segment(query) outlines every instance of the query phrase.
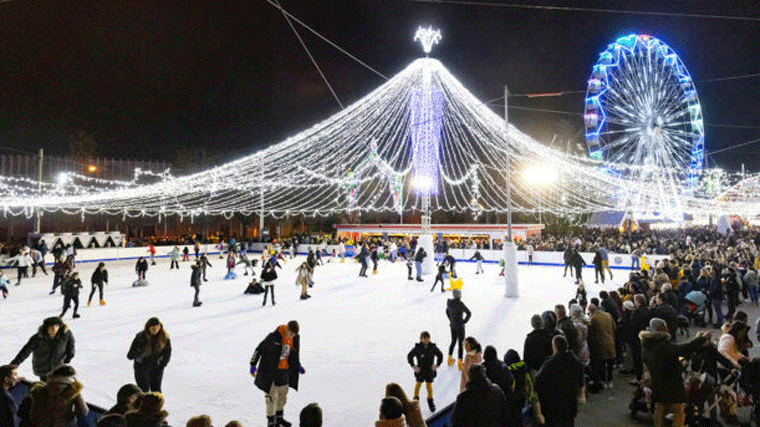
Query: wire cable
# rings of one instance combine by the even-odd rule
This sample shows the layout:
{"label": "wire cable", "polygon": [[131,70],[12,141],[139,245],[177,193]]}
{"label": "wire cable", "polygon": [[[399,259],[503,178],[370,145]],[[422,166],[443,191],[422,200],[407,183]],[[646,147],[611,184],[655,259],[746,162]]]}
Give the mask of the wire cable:
{"label": "wire cable", "polygon": [[280,10],[289,26],[292,29],[300,43],[306,52],[309,58],[317,70],[332,94],[335,99],[343,110],[344,107],[334,90],[313,56],[303,40],[295,27],[290,20],[284,9],[280,6],[279,0],[275,0],[277,6]]}
{"label": "wire cable", "polygon": [[281,10],[285,15],[336,49],[372,72],[385,80],[389,78],[373,68],[333,42],[313,29],[278,5],[274,0],[267,0],[267,2]]}
{"label": "wire cable", "polygon": [[604,13],[630,15],[659,16],[685,18],[720,19],[726,20],[745,21],[760,22],[760,17],[701,14],[695,14],[672,12],[664,12],[642,11],[591,8],[564,6],[533,5],[519,4],[509,4],[490,2],[469,1],[463,0],[408,0],[406,1],[421,3],[431,3],[457,5],[496,7],[522,9],[547,10],[554,11],[577,12]]}

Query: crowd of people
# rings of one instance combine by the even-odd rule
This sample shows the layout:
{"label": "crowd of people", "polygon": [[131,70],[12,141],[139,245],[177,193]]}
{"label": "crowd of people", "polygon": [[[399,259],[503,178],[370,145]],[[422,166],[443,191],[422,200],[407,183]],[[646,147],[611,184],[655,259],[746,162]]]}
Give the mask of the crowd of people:
{"label": "crowd of people", "polygon": [[[663,425],[666,414],[672,414],[672,426],[681,426],[708,409],[709,417],[735,423],[739,393],[753,394],[754,384],[736,380],[752,378],[755,370],[760,384],[760,363],[749,358],[751,324],[742,304],[758,306],[759,231],[750,229],[722,235],[706,227],[664,232],[642,231],[624,233],[608,230],[584,230],[584,234],[559,236],[545,235],[542,240],[530,239],[520,244],[527,250],[557,250],[572,255],[582,252],[595,252],[596,279],[613,278],[605,252],[626,252],[632,256],[632,271],[614,287],[592,296],[581,279],[571,301],[557,301],[553,308],[530,318],[532,331],[526,336],[521,357],[518,349],[508,349],[500,359],[495,346],[482,344],[464,329],[474,314],[467,307],[460,289],[454,289],[444,309],[452,332],[446,358],[425,330],[406,357],[415,381],[411,400],[397,382],[388,384],[379,409],[378,427],[425,426],[419,403],[423,382],[429,411],[437,411],[432,385],[444,360],[450,369],[460,370],[460,385],[452,416],[452,426],[571,426],[589,394],[605,393],[614,387],[616,376],[630,379],[633,412],[649,413],[657,427]],[[78,291],[82,285],[75,268],[75,249],[56,247],[52,294],[60,286],[65,297],[62,315],[46,319],[9,364],[0,367],[0,380],[4,392],[0,401],[0,426],[64,427],[89,413],[71,363],[75,356],[74,333],[62,319],[72,304],[77,319]],[[98,420],[98,426],[155,427],[167,419],[161,387],[163,373],[171,358],[171,340],[160,319],[151,317],[133,340],[126,357],[133,361],[134,381],[118,389],[115,405]],[[250,373],[265,398],[267,427],[290,427],[284,412],[289,388],[298,389],[298,377],[307,373],[300,360],[300,325],[292,320],[265,336],[250,359]],[[413,241],[391,239],[356,243],[353,255],[361,265],[359,276],[365,278],[370,262],[375,273],[380,259],[407,260],[410,281],[416,265],[416,279],[421,280],[420,265],[426,256],[437,257],[443,273],[456,278],[456,260],[448,254],[449,243],[438,241],[431,256]],[[308,248],[306,260],[297,267],[302,299],[308,299],[316,267],[328,261],[344,262],[347,247],[341,240],[330,254],[325,239]],[[274,285],[281,260],[295,257],[300,240],[294,239],[268,248],[262,255],[260,282],[265,302],[275,304]],[[33,373],[39,378],[19,407],[9,394],[19,381],[17,367],[31,356]],[[21,251],[8,261],[18,268],[18,285],[29,266],[44,267],[44,243]],[[241,263],[247,276],[256,264],[232,241],[225,250],[228,275]],[[200,305],[198,291],[210,261],[194,247],[196,260],[191,261],[191,284],[195,289],[194,305]],[[300,410],[300,426],[322,426],[322,410],[315,402]],[[109,279],[103,262],[93,272],[88,306],[96,291],[104,305],[103,286]],[[697,400],[694,390],[717,384],[732,384],[725,398],[710,392]],[[190,249],[169,251],[172,269],[189,260]],[[633,260],[652,253],[670,256],[652,265],[637,265]],[[200,415],[187,420],[187,427],[212,427],[210,415]],[[134,266],[140,280],[146,280],[149,259],[141,258]],[[683,339],[692,323],[716,330],[697,333],[693,339]],[[736,403],[721,406],[720,418],[713,402],[717,399]],[[35,264],[36,252],[42,253],[42,263]],[[232,420],[227,426],[235,427],[241,424]],[[760,320],[755,327],[760,340]],[[156,255],[152,245],[147,254]]]}

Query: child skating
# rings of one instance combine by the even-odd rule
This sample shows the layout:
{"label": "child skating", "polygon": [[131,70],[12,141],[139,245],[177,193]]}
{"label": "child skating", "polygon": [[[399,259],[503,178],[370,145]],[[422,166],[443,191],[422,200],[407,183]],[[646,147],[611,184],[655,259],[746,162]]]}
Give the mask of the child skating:
{"label": "child skating", "polygon": [[422,383],[426,383],[428,405],[431,412],[435,412],[436,408],[434,403],[433,396],[432,383],[443,360],[443,354],[438,348],[435,343],[430,342],[430,335],[427,331],[423,331],[420,335],[420,341],[408,354],[407,359],[413,370],[416,382],[413,400],[419,400],[419,394]]}

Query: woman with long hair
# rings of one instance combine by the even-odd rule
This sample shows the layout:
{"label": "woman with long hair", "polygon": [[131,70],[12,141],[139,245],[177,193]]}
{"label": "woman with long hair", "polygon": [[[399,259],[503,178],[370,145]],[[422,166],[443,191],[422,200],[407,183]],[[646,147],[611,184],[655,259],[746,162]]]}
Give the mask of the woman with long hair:
{"label": "woman with long hair", "polygon": [[419,404],[419,400],[409,400],[402,387],[396,383],[389,383],[386,387],[386,392],[385,397],[396,397],[401,403],[404,416],[409,427],[425,427],[427,426],[422,416]]}
{"label": "woman with long hair", "polygon": [[464,348],[466,352],[462,369],[460,385],[460,392],[465,390],[468,380],[469,382],[468,371],[469,367],[473,364],[482,364],[482,348],[480,343],[472,336],[467,336],[464,341]]}
{"label": "woman with long hair", "polygon": [[157,317],[152,317],[146,323],[143,331],[139,332],[134,339],[127,355],[128,360],[134,360],[135,379],[138,386],[144,392],[154,391],[161,392],[161,384],[164,370],[171,357],[171,348],[170,337],[166,332],[163,325]]}

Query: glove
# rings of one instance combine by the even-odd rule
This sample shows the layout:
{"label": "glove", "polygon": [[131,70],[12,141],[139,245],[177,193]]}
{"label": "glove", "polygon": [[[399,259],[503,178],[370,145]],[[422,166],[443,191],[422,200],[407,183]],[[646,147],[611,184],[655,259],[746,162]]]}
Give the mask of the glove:
{"label": "glove", "polygon": [[419,366],[413,366],[413,369],[415,373],[419,373],[420,371],[420,370]]}
{"label": "glove", "polygon": [[256,366],[252,365],[250,367],[250,372],[251,376],[256,376],[256,372],[257,370]]}
{"label": "glove", "polygon": [[305,374],[306,371],[305,370],[303,367],[304,366],[299,366],[298,372],[301,374]]}

